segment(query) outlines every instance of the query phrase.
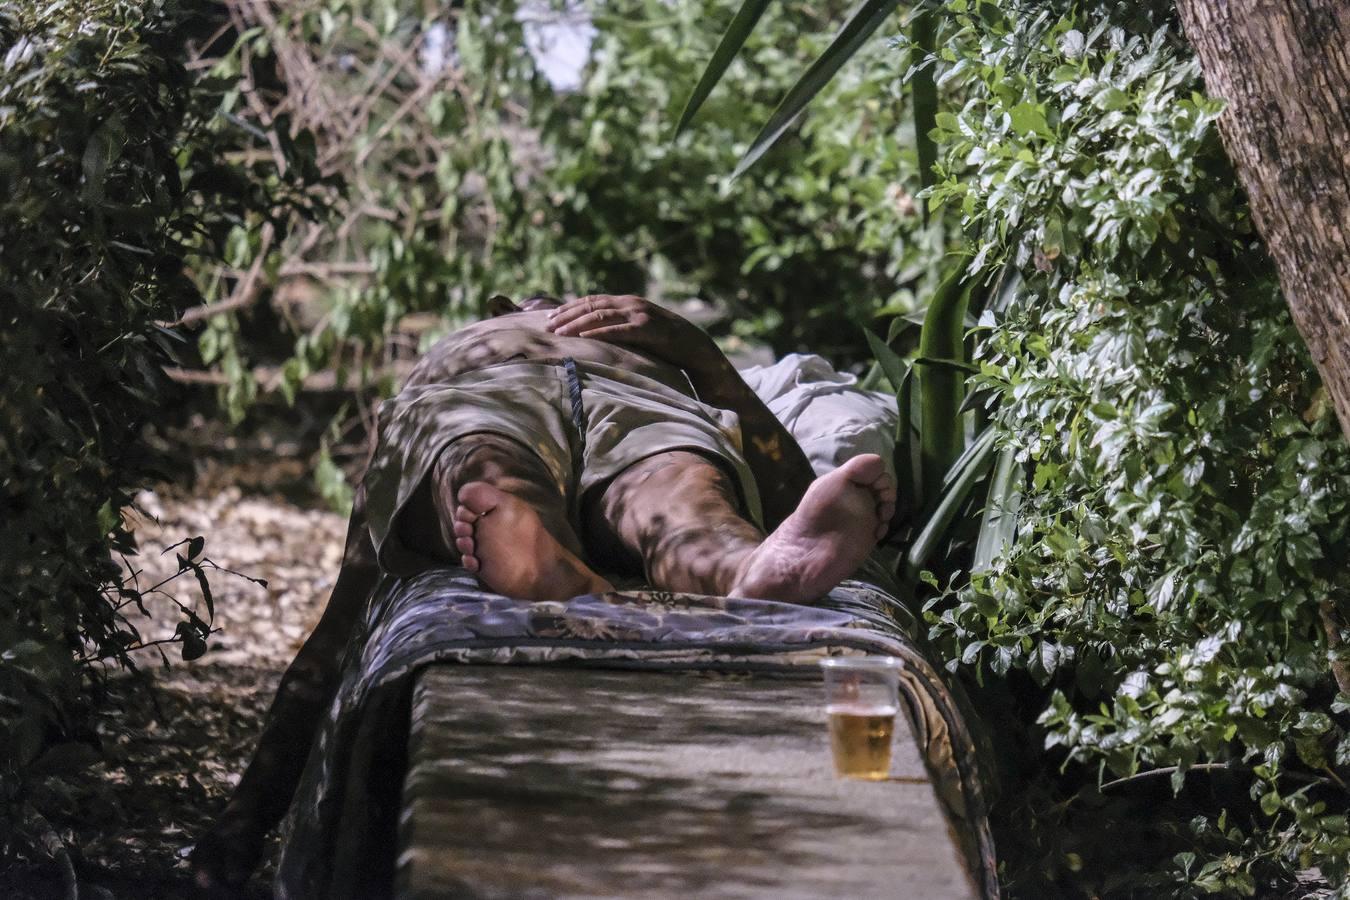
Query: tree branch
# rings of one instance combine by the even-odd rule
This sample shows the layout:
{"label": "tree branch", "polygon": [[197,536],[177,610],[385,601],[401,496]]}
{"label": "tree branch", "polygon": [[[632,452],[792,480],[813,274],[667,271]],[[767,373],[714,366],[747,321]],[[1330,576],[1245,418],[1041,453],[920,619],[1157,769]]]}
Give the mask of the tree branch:
{"label": "tree branch", "polygon": [[236,286],[229,299],[216,304],[208,304],[190,309],[183,313],[178,320],[168,323],[158,323],[168,327],[176,327],[190,325],[216,315],[251,306],[257,299],[261,291],[260,277],[264,263],[274,238],[274,228],[271,222],[265,222],[262,227],[260,238],[259,249],[250,267]]}
{"label": "tree branch", "polygon": [[[316,372],[305,377],[300,386],[301,390],[313,392],[356,392],[368,387],[372,382],[385,378],[402,379],[412,370],[412,361],[403,361],[377,370],[370,379],[363,379],[356,373],[348,373],[342,384],[338,383],[336,372],[332,370]],[[181,384],[220,386],[230,383],[230,378],[223,373],[215,370],[200,370],[165,366],[162,371],[172,380]],[[253,369],[251,374],[265,393],[275,391],[279,386],[283,377],[283,370],[279,367],[262,366]]]}

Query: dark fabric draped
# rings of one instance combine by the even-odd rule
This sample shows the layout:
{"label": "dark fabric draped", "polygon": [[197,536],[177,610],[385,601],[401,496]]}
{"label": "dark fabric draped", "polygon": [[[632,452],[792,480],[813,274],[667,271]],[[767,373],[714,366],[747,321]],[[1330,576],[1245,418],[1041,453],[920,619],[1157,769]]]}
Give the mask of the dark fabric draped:
{"label": "dark fabric draped", "polygon": [[634,669],[691,669],[776,672],[786,677],[818,677],[817,662],[826,656],[865,653],[892,654],[905,662],[900,691],[920,750],[975,880],[989,897],[997,894],[993,846],[986,815],[987,765],[960,698],[932,662],[913,618],[889,593],[861,581],[847,581],[816,606],[643,591],[579,597],[564,603],[526,603],[483,591],[476,580],[462,569],[446,568],[407,579],[387,579],[374,591],[361,630],[348,648],[341,685],[312,751],[287,825],[287,834],[275,888],[279,898],[364,898],[388,895],[393,871],[409,698],[414,675],[424,666],[437,662],[550,666],[576,665]]}

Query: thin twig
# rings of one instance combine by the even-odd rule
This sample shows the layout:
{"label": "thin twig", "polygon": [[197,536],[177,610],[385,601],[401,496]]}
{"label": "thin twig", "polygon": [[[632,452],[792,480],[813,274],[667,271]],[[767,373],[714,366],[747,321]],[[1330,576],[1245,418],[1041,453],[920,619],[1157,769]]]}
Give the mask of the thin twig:
{"label": "thin twig", "polygon": [[[1180,766],[1168,766],[1141,772],[1105,783],[1098,789],[1104,792],[1114,787],[1121,786],[1134,782],[1172,775],[1179,770]],[[1199,763],[1186,767],[1187,772],[1229,771],[1235,773],[1246,773],[1251,771],[1247,767],[1229,763]],[[1284,771],[1279,773],[1278,777],[1290,779],[1308,784],[1331,784],[1330,779],[1299,772]]]}
{"label": "thin twig", "polygon": [[[1181,768],[1178,766],[1170,766],[1141,772],[1105,783],[1099,788],[1103,793],[1111,788],[1163,776],[1169,776],[1177,772]],[[1232,770],[1231,766],[1226,763],[1200,763],[1187,767],[1187,771],[1199,771]]]}
{"label": "thin twig", "polygon": [[193,324],[219,314],[251,306],[259,296],[261,287],[259,279],[274,237],[274,228],[271,222],[267,222],[262,225],[259,249],[250,267],[238,284],[229,299],[216,304],[208,304],[187,310],[178,320],[166,324],[166,327],[175,327]]}
{"label": "thin twig", "polygon": [[[359,373],[349,373],[346,379],[339,385],[335,371],[325,370],[305,377],[300,386],[301,390],[315,392],[354,392],[362,390],[368,383],[359,378]],[[231,383],[231,379],[223,373],[215,370],[197,370],[165,366],[162,371],[172,380],[178,383],[194,385],[221,386]],[[271,392],[278,388],[284,375],[282,367],[255,367],[250,374],[265,392]],[[385,378],[402,379],[412,370],[412,362],[399,362],[374,372],[371,381],[377,381]]]}

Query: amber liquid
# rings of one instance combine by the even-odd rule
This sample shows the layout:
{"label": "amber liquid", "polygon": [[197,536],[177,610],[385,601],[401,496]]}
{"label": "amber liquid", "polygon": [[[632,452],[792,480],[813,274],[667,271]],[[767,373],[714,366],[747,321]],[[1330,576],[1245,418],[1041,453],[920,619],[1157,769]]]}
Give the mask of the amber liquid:
{"label": "amber liquid", "polygon": [[896,708],[863,708],[831,705],[827,709],[831,747],[836,771],[839,776],[871,780],[885,780],[889,775]]}

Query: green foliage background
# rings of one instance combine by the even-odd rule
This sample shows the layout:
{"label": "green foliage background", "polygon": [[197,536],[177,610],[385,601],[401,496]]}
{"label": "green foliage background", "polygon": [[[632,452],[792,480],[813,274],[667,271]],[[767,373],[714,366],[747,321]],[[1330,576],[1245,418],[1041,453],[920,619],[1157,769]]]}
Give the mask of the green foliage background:
{"label": "green foliage background", "polygon": [[[632,291],[675,300],[698,296],[730,316],[718,329],[726,338],[767,341],[776,351],[811,350],[854,364],[868,357],[860,327],[881,310],[910,311],[938,276],[929,262],[944,249],[945,234],[923,228],[914,198],[920,187],[911,141],[895,139],[909,121],[902,77],[907,58],[880,45],[831,89],[825,114],[811,117],[756,170],[733,182],[726,177],[799,59],[822,45],[820,38],[801,35],[800,22],[827,23],[845,4],[788,3],[735,69],[742,81],[735,92],[718,92],[696,130],[669,139],[690,79],[710,52],[728,12],[723,3],[632,0],[579,5],[597,29],[579,89],[558,94],[546,86],[528,54],[517,5],[466,3],[462,8],[332,0],[290,4],[219,60],[217,72],[231,77],[246,65],[299,53],[327,72],[334,92],[360,94],[387,72],[390,96],[375,102],[358,138],[332,150],[331,164],[380,204],[405,203],[395,222],[342,211],[302,257],[317,266],[365,261],[370,272],[317,284],[317,313],[287,327],[296,341],[289,361],[264,342],[245,337],[259,313],[252,310],[216,317],[202,340],[205,360],[230,375],[229,407],[239,417],[259,390],[248,374],[267,362],[284,367],[276,388],[291,395],[312,373],[336,366],[378,374],[404,317],[426,311],[440,316],[445,327],[480,315],[482,302],[494,293]],[[427,47],[437,29],[450,27],[452,61],[444,72],[396,70],[388,47]],[[257,242],[238,235],[236,269],[250,266]],[[294,244],[267,248],[271,268],[295,257]],[[437,147],[434,165],[409,166],[421,146]],[[232,112],[249,117],[243,101],[235,97]],[[358,62],[335,72],[342,57]],[[416,104],[398,102],[418,90]]]}
{"label": "green foliage background", "polygon": [[[133,665],[133,653],[149,646],[121,611],[140,605],[142,591],[157,589],[137,582],[120,563],[135,547],[119,513],[156,470],[140,431],[173,401],[161,368],[185,340],[160,323],[199,297],[184,267],[198,252],[207,254],[246,210],[261,218],[309,205],[266,171],[225,170],[220,159],[238,137],[218,127],[219,88],[195,82],[182,65],[183,48],[202,6],[170,0],[57,2],[0,4],[0,356],[5,362],[0,404],[0,804],[0,859],[13,849],[17,830],[32,822],[23,777],[36,765],[52,772],[57,756],[78,765],[88,754],[44,754],[52,744],[78,736],[82,714],[96,698],[104,661]],[[202,537],[192,536],[179,553],[179,575],[195,574],[208,598],[204,609],[184,607],[176,638],[187,658],[203,653],[212,615]]]}
{"label": "green foliage background", "polygon": [[[995,742],[1005,797],[994,809],[1006,885],[1015,896],[1285,895],[1306,892],[1321,877],[1342,897],[1350,891],[1350,835],[1346,815],[1350,754],[1345,687],[1346,542],[1350,455],[1290,317],[1213,124],[1223,107],[1207,97],[1170,3],[950,1],[908,10],[902,27],[912,45],[914,96],[940,94],[927,138],[942,145],[941,180],[925,194],[935,212],[959,223],[970,265],[932,293],[917,350],[908,361],[874,340],[879,366],[897,392],[901,411],[897,457],[903,492],[919,497],[900,566],[951,669],[970,682]],[[820,86],[813,73],[836,69],[899,3],[865,0],[798,81],[740,164],[743,168]],[[970,347],[955,333],[963,313],[979,314]],[[952,369],[973,371],[964,411]],[[730,28],[725,39],[733,53],[746,32]]]}
{"label": "green foliage background", "polygon": [[[931,199],[959,215],[979,268],[1009,261],[1022,272],[1024,289],[1006,314],[984,319],[974,385],[995,393],[997,442],[1023,474],[1016,538],[989,569],[954,577],[928,605],[934,633],[957,669],[1007,689],[998,698],[1015,706],[1028,742],[1008,774],[1038,786],[1004,807],[1009,874],[1017,889],[1264,897],[1294,889],[1296,872],[1316,865],[1334,886],[1350,877],[1350,838],[1346,821],[1350,698],[1336,693],[1329,666],[1345,652],[1329,650],[1320,611],[1347,607],[1344,550],[1350,519],[1350,456],[1281,295],[1213,123],[1222,106],[1208,98],[1169,4],[1025,4],[951,1],[943,56],[954,101],[938,118],[943,177]],[[1148,778],[1097,786],[1151,769],[1180,796],[1160,802]]]}

